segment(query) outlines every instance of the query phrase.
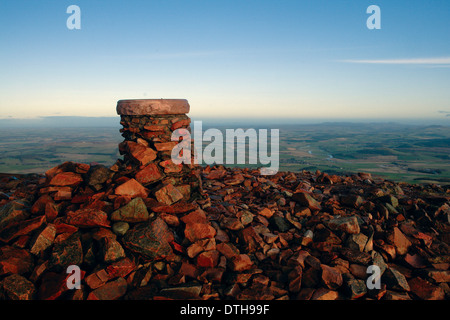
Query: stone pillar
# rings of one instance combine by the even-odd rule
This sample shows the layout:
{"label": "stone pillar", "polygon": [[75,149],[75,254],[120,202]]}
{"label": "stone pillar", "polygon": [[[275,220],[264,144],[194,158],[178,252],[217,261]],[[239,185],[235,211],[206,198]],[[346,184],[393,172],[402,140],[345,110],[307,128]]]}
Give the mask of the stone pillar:
{"label": "stone pillar", "polygon": [[[121,123],[123,127],[120,131],[125,140],[119,144],[120,154],[124,155],[121,172],[129,178],[134,179],[148,190],[148,197],[154,197],[157,201],[166,205],[171,205],[180,201],[193,201],[201,195],[201,185],[199,171],[199,167],[192,162],[188,164],[176,164],[172,162],[171,157],[172,149],[177,145],[179,141],[171,141],[173,130],[184,128],[190,132],[190,118],[186,115],[190,108],[188,101],[183,99],[141,99],[137,100],[119,100],[117,104],[117,112],[121,117]],[[137,185],[135,181],[131,183]]]}

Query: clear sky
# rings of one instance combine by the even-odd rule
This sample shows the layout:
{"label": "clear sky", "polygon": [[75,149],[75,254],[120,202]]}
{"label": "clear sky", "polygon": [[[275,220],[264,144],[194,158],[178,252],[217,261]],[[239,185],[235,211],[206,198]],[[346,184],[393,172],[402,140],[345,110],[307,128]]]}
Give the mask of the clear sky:
{"label": "clear sky", "polygon": [[[56,0],[50,1],[0,0],[0,118],[19,118],[43,116],[114,116],[116,103],[118,99],[165,98],[187,98],[191,106],[190,117],[238,118],[255,117],[274,118],[393,119],[450,119],[450,4],[449,0],[388,0],[307,0],[119,0]],[[368,5],[377,4],[381,10],[381,30],[369,30],[366,25]],[[69,30],[65,24],[70,15],[65,10],[73,3],[81,8],[81,30]]]}

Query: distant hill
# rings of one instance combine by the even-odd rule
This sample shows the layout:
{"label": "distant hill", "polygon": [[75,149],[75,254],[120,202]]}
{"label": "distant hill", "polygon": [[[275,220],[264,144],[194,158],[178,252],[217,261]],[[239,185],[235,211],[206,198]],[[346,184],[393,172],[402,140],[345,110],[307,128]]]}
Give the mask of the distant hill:
{"label": "distant hill", "polygon": [[18,119],[14,118],[8,119],[0,119],[0,128],[13,128],[36,127],[48,127],[46,128],[56,127],[120,127],[120,120],[119,116],[115,117],[92,117],[70,116],[47,116],[49,117],[44,117],[28,119]]}
{"label": "distant hill", "polygon": [[[350,119],[308,118],[257,118],[241,117],[237,118],[223,117],[199,117],[190,115],[192,122],[192,127],[194,121],[203,121],[204,127],[221,127],[226,126],[231,128],[240,126],[256,128],[262,126],[276,127],[287,126],[310,125],[314,129],[318,128],[314,126],[329,127],[342,126],[346,128],[360,128],[362,123],[369,128],[375,128],[379,129],[385,127],[391,130],[396,127],[413,125],[426,126],[430,128],[450,125],[450,118],[436,119],[409,120],[407,119]],[[120,127],[120,117],[95,117],[73,116],[46,116],[44,117],[26,119],[12,118],[0,118],[0,128],[16,128],[39,127],[49,128],[90,127]]]}

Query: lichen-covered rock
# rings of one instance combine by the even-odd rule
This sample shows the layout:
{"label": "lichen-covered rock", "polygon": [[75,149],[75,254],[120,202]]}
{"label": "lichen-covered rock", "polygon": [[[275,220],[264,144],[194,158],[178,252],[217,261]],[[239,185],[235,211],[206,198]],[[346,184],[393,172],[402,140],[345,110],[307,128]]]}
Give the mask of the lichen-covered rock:
{"label": "lichen-covered rock", "polygon": [[166,223],[161,218],[157,218],[150,223],[143,222],[138,224],[127,232],[124,237],[123,240],[124,245],[129,249],[135,252],[143,255],[151,259],[161,259],[166,257],[173,252],[169,242],[173,241],[173,236]]}

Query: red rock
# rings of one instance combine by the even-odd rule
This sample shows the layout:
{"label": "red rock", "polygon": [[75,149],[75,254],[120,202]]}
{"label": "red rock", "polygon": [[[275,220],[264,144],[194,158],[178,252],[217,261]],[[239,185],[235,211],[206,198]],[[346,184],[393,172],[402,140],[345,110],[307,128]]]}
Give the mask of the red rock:
{"label": "red rock", "polygon": [[117,237],[110,229],[104,228],[98,228],[91,232],[90,234],[92,238],[93,239],[97,241],[101,241],[105,238],[116,240],[117,238]]}
{"label": "red rock", "polygon": [[[213,267],[215,268],[206,268],[202,274],[198,276],[198,280],[204,282],[211,282],[220,283],[222,282],[222,278],[224,274],[225,270],[225,268],[217,267]],[[210,297],[219,298],[218,292],[214,294],[210,295],[209,296]],[[201,298],[207,299],[208,295],[204,294]]]}
{"label": "red rock", "polygon": [[129,141],[125,141],[125,149],[130,156],[141,165],[146,165],[152,161],[156,159],[157,153],[156,151],[151,148],[135,142]]}
{"label": "red rock", "polygon": [[244,226],[240,219],[239,219],[235,217],[223,217],[221,221],[221,227],[231,230],[235,231],[240,230],[244,228]]}
{"label": "red rock", "polygon": [[368,275],[367,272],[367,266],[365,266],[357,264],[350,264],[348,270],[349,268],[350,273],[357,278],[362,279],[366,279]]}
{"label": "red rock", "polygon": [[321,264],[322,274],[322,281],[326,287],[327,287],[332,290],[336,290],[337,289],[343,284],[343,280],[341,272],[337,269],[326,265],[325,264]]}
{"label": "red rock", "polygon": [[54,242],[54,244],[59,244],[65,241],[73,235],[73,233],[71,232],[66,232],[68,233],[63,233],[56,236]]}
{"label": "red rock", "polygon": [[387,268],[383,274],[382,281],[387,284],[387,288],[398,291],[410,291],[410,288],[408,283],[404,275],[396,269],[391,267]]}
{"label": "red rock", "polygon": [[189,200],[191,195],[191,186],[189,184],[185,184],[183,185],[177,185],[177,187],[176,187],[178,190],[182,195],[184,200]]}
{"label": "red rock", "polygon": [[170,129],[173,131],[174,131],[182,127],[186,127],[190,125],[191,121],[191,119],[184,119],[173,123]]}
{"label": "red rock", "polygon": [[405,255],[408,251],[408,250],[411,245],[411,243],[405,235],[401,232],[399,228],[395,227],[394,227],[392,231],[388,234],[387,239],[388,242],[391,243],[395,247],[397,255]]}
{"label": "red rock", "polygon": [[164,213],[160,213],[159,216],[162,220],[163,219],[166,224],[172,227],[178,227],[180,223],[180,222],[177,216],[170,214]]}
{"label": "red rock", "polygon": [[315,211],[319,211],[321,210],[321,206],[319,202],[311,196],[311,195],[304,191],[297,191],[292,195],[292,199],[298,203],[302,206],[308,207],[311,210]]}
{"label": "red rock", "polygon": [[65,271],[69,265],[80,265],[83,261],[83,250],[81,242],[79,236],[75,233],[63,241],[57,242],[55,238],[55,240],[49,262],[49,269],[60,272]]}
{"label": "red rock", "polygon": [[183,165],[181,164],[177,164],[173,163],[173,161],[169,159],[170,160],[165,160],[160,162],[159,165],[164,168],[164,172],[167,173],[178,173],[182,171],[183,167]]}
{"label": "red rock", "polygon": [[69,161],[67,161],[57,166],[46,171],[45,174],[47,178],[47,181],[49,181],[55,176],[59,173],[66,172],[70,172],[82,174],[87,172],[88,171],[90,166],[88,164],[84,164],[76,163]]}
{"label": "red rock", "polygon": [[55,220],[54,223],[56,230],[56,234],[58,234],[67,233],[72,234],[78,231],[78,227],[61,222],[60,218],[59,218]]}
{"label": "red rock", "polygon": [[86,277],[85,282],[91,289],[95,289],[100,287],[110,280],[114,278],[120,277],[124,277],[134,270],[136,267],[134,263],[128,258],[123,259],[118,261],[111,264],[105,268],[93,273]]}
{"label": "red rock", "polygon": [[[124,183],[130,180],[131,179],[126,176],[122,176],[120,177],[119,177],[116,179],[115,180],[116,185],[119,185]],[[131,165],[130,168],[131,170]]]}
{"label": "red rock", "polygon": [[[139,134],[144,138],[150,140],[152,140],[157,137],[161,135],[161,132],[149,131],[141,131]],[[148,145],[145,146],[148,147]],[[143,143],[142,145],[144,145]]]}
{"label": "red rock", "polygon": [[33,282],[34,283],[36,283],[47,270],[48,268],[48,260],[47,260],[42,263],[36,266],[33,270],[29,278],[29,280]]}
{"label": "red rock", "polygon": [[202,239],[215,237],[216,231],[211,225],[204,223],[188,223],[185,227],[184,233],[186,238],[192,243]]}
{"label": "red rock", "polygon": [[106,267],[106,270],[111,279],[117,277],[124,277],[134,270],[136,266],[133,261],[132,262],[129,258],[125,258],[123,259],[113,263]]}
{"label": "red rock", "polygon": [[418,269],[427,267],[426,262],[419,254],[415,254],[411,255],[407,253],[404,257],[404,261],[408,264],[414,268]]}
{"label": "red rock", "polygon": [[444,290],[440,287],[436,286],[425,280],[419,277],[417,277],[408,281],[409,286],[412,293],[413,293],[421,299],[426,300],[445,300],[445,294]]}
{"label": "red rock", "polygon": [[259,234],[256,232],[254,227],[250,226],[247,227],[239,231],[239,240],[243,245],[247,251],[247,252],[251,253],[254,252],[260,248],[264,247],[265,243]]}
{"label": "red rock", "polygon": [[251,269],[253,266],[253,262],[247,254],[239,254],[231,259],[231,269],[234,271],[240,272]]}
{"label": "red rock", "polygon": [[89,192],[90,193],[78,193],[74,194],[71,200],[71,203],[74,204],[79,204],[88,203],[91,199],[93,194]]}
{"label": "red rock", "polygon": [[113,205],[114,210],[116,210],[130,202],[133,199],[129,196],[117,196],[114,200],[114,207]]}
{"label": "red rock", "polygon": [[222,242],[216,246],[217,250],[228,259],[231,259],[235,257],[240,254],[239,249],[231,243],[227,242]]}
{"label": "red rock", "polygon": [[184,99],[136,99],[134,100],[120,100],[117,102],[117,106],[116,110],[119,115],[155,115],[178,114],[186,114],[189,112],[190,108],[188,101]]}
{"label": "red rock", "polygon": [[358,251],[360,250],[353,250],[346,248],[340,248],[339,252],[340,252],[345,259],[352,263],[365,265],[369,265],[372,259],[371,255],[368,255],[370,254],[363,252]]}
{"label": "red rock", "polygon": [[195,279],[199,276],[200,273],[198,269],[195,265],[188,263],[190,262],[184,261],[183,261],[179,271],[182,274]]}
{"label": "red rock", "polygon": [[223,182],[227,185],[231,185],[229,186],[241,184],[245,179],[242,174],[236,173],[238,174],[234,174],[230,177],[225,178]]}
{"label": "red rock", "polygon": [[11,201],[5,205],[0,208],[0,231],[14,224],[29,218],[29,212],[24,208],[24,204],[17,201]]}
{"label": "red rock", "polygon": [[198,241],[189,246],[186,250],[187,255],[191,258],[193,258],[197,256],[200,252],[204,251],[204,250],[203,246],[199,243],[201,241]]}
{"label": "red rock", "polygon": [[210,251],[205,251],[201,253],[197,256],[197,266],[202,267],[212,268],[217,266],[219,259],[219,252],[216,250],[212,250]]}
{"label": "red rock", "polygon": [[167,127],[164,125],[145,125],[144,128],[145,130],[154,131],[165,131],[163,130]]}
{"label": "red rock", "polygon": [[311,210],[307,207],[303,207],[299,209],[297,209],[299,210],[295,212],[295,216],[298,217],[307,217],[312,215]]}
{"label": "red rock", "polygon": [[46,221],[49,222],[53,222],[56,218],[58,215],[59,211],[59,207],[54,203],[46,203],[45,208],[45,213]]}
{"label": "red rock", "polygon": [[392,260],[396,258],[396,248],[392,245],[383,242],[379,240],[375,242],[375,245],[390,258],[392,259]]}
{"label": "red rock", "polygon": [[308,256],[310,256],[310,253],[304,250],[300,250],[296,252],[288,259],[288,262],[287,262],[289,266],[296,266],[298,265],[302,267],[303,268],[305,268],[305,261]]}
{"label": "red rock", "polygon": [[269,219],[270,218],[271,218],[274,213],[271,209],[267,208],[265,208],[260,211],[257,213]]}
{"label": "red rock", "polygon": [[71,200],[72,196],[72,188],[62,187],[53,195],[54,200],[56,201],[60,201]]}
{"label": "red rock", "polygon": [[367,286],[364,280],[354,279],[350,279],[346,282],[347,292],[350,296],[350,299],[354,300],[363,297],[367,292]]}
{"label": "red rock", "polygon": [[360,207],[364,202],[363,198],[361,196],[357,195],[346,195],[341,197],[341,203],[350,207],[356,208],[356,209]]}
{"label": "red rock", "polygon": [[68,212],[66,216],[66,223],[78,227],[110,227],[110,222],[109,222],[107,213],[99,210],[92,209],[86,208],[88,209],[81,209],[73,212],[73,211]]}
{"label": "red rock", "polygon": [[421,232],[416,232],[418,233],[414,233],[413,236],[414,238],[419,239],[425,244],[425,246],[429,247],[432,243],[433,239],[433,237],[427,234],[425,234]]}
{"label": "red rock", "polygon": [[48,203],[52,203],[53,205],[54,201],[53,198],[51,196],[47,194],[42,194],[35,202],[32,206],[30,212],[35,215],[44,213],[45,208]]}
{"label": "red rock", "polygon": [[163,176],[155,163],[150,163],[145,167],[141,170],[136,173],[135,178],[137,181],[143,185],[149,184],[159,180],[163,178]]}
{"label": "red rock", "polygon": [[226,172],[225,170],[212,170],[206,177],[206,179],[211,180],[218,180],[225,176]]}
{"label": "red rock", "polygon": [[26,235],[37,229],[41,227],[45,220],[45,216],[42,216],[31,219],[17,222],[10,225],[4,229],[0,233],[0,240],[7,243],[16,238],[23,235]]}
{"label": "red rock", "polygon": [[176,202],[182,199],[184,197],[183,196],[177,188],[170,184],[167,184],[155,192],[155,196],[158,201],[162,203],[167,205],[171,205]]}
{"label": "red rock", "polygon": [[109,264],[118,260],[120,260],[126,257],[124,250],[119,242],[114,239],[109,238],[105,237],[104,239],[103,237],[103,243],[102,247],[103,251],[103,258],[104,262]]}
{"label": "red rock", "polygon": [[39,190],[40,194],[55,193],[60,191],[65,192],[71,192],[72,190],[72,188],[71,187],[63,186],[51,186],[47,187],[41,188]]}
{"label": "red rock", "polygon": [[357,233],[359,234],[351,234],[347,237],[346,244],[347,247],[353,250],[358,250],[362,252],[365,251],[371,251],[371,249],[369,250],[365,249],[368,242],[368,237],[362,233]]}
{"label": "red rock", "polygon": [[107,283],[88,294],[87,300],[116,300],[126,294],[127,288],[127,283],[125,279],[120,276],[118,279]]}
{"label": "red rock", "polygon": [[4,279],[2,282],[3,286],[3,290],[6,294],[9,299],[14,300],[33,300],[35,293],[35,288],[32,282],[31,282],[24,277],[20,275],[16,274],[12,274]]}
{"label": "red rock", "polygon": [[172,151],[172,149],[179,143],[175,141],[171,141],[173,142],[155,143],[155,147],[157,151]]}
{"label": "red rock", "polygon": [[288,275],[289,283],[289,291],[293,293],[298,293],[301,289],[301,283],[303,271],[301,266],[296,266],[290,271]]}
{"label": "red rock", "polygon": [[34,265],[32,256],[28,251],[23,249],[19,249],[9,246],[0,247],[0,276],[10,274],[24,274],[32,271]]}
{"label": "red rock", "polygon": [[147,221],[149,218],[149,214],[146,206],[142,198],[137,197],[132,200],[124,206],[116,210],[111,214],[110,219],[113,221],[123,221],[133,223]]}
{"label": "red rock", "polygon": [[34,242],[30,250],[31,254],[38,255],[48,248],[52,245],[56,235],[56,227],[52,224],[48,224],[45,228],[38,236]]}
{"label": "red rock", "polygon": [[315,290],[311,298],[311,300],[337,300],[339,296],[338,292],[328,289],[324,288],[320,288]]}
{"label": "red rock", "polygon": [[427,270],[427,276],[435,282],[437,283],[441,283],[450,282],[450,270],[446,269],[447,270],[438,270],[430,269],[432,270]]}
{"label": "red rock", "polygon": [[136,224],[133,228],[128,231],[122,239],[122,243],[129,249],[136,253],[141,254],[151,259],[161,259],[171,255],[173,251],[169,243],[173,241],[174,237],[167,225],[161,218],[157,218],[149,224],[145,222],[144,223]]}
{"label": "red rock", "polygon": [[217,226],[216,227],[216,232],[215,239],[218,241],[222,242],[226,242],[230,241],[230,238],[226,232]]}
{"label": "red rock", "polygon": [[176,251],[180,253],[186,253],[186,252],[185,248],[176,242],[175,241],[171,241],[170,244],[173,248]]}
{"label": "red rock", "polygon": [[82,177],[78,174],[71,172],[62,172],[57,174],[50,180],[49,184],[55,186],[75,186],[82,182],[83,181]]}
{"label": "red rock", "polygon": [[107,182],[111,177],[113,172],[110,169],[103,165],[94,165],[89,168],[89,169],[86,175],[86,183],[94,189],[96,190],[100,190],[105,182]]}
{"label": "red rock", "polygon": [[356,217],[357,216],[351,216],[349,217],[343,217],[335,218],[331,219],[328,223],[328,226],[333,230],[339,230],[349,234],[356,234],[360,233],[360,229],[358,221]]}
{"label": "red rock", "polygon": [[[63,272],[58,273],[52,272],[48,272],[44,274],[41,285],[39,287],[38,298],[41,300],[54,300],[58,298],[63,294],[69,290],[67,285],[67,281],[71,274],[67,274],[65,269]],[[80,275],[80,280],[84,280],[85,273],[82,269]]]}
{"label": "red rock", "polygon": [[122,184],[115,189],[115,194],[118,195],[128,196],[132,198],[140,197],[143,198],[147,198],[148,194],[148,192],[139,182],[134,179],[131,179],[126,182]]}
{"label": "red rock", "polygon": [[184,216],[180,219],[183,223],[187,224],[192,223],[207,223],[208,221],[205,213],[202,209],[198,208],[200,209],[195,210]]}

